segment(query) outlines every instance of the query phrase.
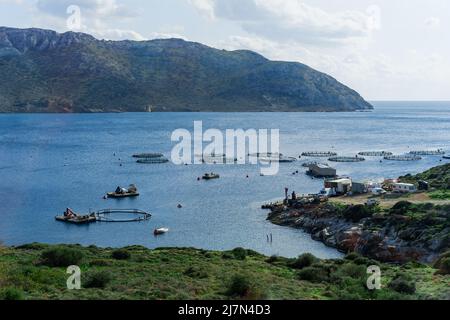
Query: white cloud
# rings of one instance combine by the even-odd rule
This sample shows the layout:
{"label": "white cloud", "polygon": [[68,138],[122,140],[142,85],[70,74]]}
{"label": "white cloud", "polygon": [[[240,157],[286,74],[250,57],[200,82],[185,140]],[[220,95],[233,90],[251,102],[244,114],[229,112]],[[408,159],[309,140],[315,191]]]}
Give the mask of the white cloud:
{"label": "white cloud", "polygon": [[[122,40],[127,39],[140,41],[147,39],[139,33],[133,30],[116,28],[118,23],[134,17],[137,15],[124,5],[119,3],[115,0],[78,0],[74,2],[73,0],[37,0],[35,7],[37,14],[35,18],[42,25],[59,30],[67,31],[67,29],[89,33],[98,38],[112,40]],[[68,28],[67,21],[73,12],[68,13],[67,10],[75,4],[80,9],[80,22],[76,28]]]}
{"label": "white cloud", "polygon": [[430,17],[425,20],[425,26],[429,27],[430,28],[435,28],[439,26],[441,22],[441,20],[439,18],[435,17]]}
{"label": "white cloud", "polygon": [[308,5],[301,0],[189,0],[200,12],[212,18],[229,20],[239,23],[243,30],[251,34],[277,41],[293,41],[318,45],[325,45],[347,44],[352,41],[369,37],[371,33],[378,25],[379,21],[376,10],[365,12],[350,10],[332,13],[323,10],[319,8]]}

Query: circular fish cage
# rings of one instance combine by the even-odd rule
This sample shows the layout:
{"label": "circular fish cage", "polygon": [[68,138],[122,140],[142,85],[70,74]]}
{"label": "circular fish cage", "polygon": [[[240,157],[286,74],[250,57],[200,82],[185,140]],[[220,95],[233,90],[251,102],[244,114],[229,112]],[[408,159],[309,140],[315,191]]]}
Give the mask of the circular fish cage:
{"label": "circular fish cage", "polygon": [[[150,213],[141,210],[135,209],[104,209],[96,212],[97,221],[100,222],[117,223],[134,222],[138,222],[150,220],[152,216]],[[116,218],[116,216],[129,216],[129,218]]]}
{"label": "circular fish cage", "polygon": [[318,152],[315,151],[311,152],[305,152],[301,154],[301,156],[306,157],[334,157],[338,155],[337,153],[333,152]]}
{"label": "circular fish cage", "polygon": [[417,161],[422,160],[422,157],[421,157],[417,155],[409,154],[405,154],[407,155],[396,155],[388,156],[384,157],[385,160],[394,161]]}
{"label": "circular fish cage", "polygon": [[365,152],[359,152],[358,155],[363,156],[375,157],[379,157],[392,156],[393,154],[392,152],[380,151],[369,151]]}
{"label": "circular fish cage", "polygon": [[276,162],[281,163],[289,163],[296,162],[298,158],[290,157],[281,156],[279,157],[274,158],[270,157],[264,157],[259,159],[261,162],[268,163]]}
{"label": "circular fish cage", "polygon": [[409,152],[409,154],[417,156],[432,156],[445,155],[445,152],[441,150],[429,150],[427,151],[413,151]]}
{"label": "circular fish cage", "polygon": [[357,157],[332,157],[328,159],[329,161],[336,162],[345,162],[349,163],[362,162],[366,160],[365,158],[356,156]]}
{"label": "circular fish cage", "polygon": [[160,153],[142,153],[138,154],[135,154],[134,153],[133,158],[145,159],[162,158],[164,155]]}
{"label": "circular fish cage", "polygon": [[167,163],[170,161],[166,158],[162,158],[164,157],[160,158],[145,158],[137,160],[137,163],[142,164],[160,164]]}

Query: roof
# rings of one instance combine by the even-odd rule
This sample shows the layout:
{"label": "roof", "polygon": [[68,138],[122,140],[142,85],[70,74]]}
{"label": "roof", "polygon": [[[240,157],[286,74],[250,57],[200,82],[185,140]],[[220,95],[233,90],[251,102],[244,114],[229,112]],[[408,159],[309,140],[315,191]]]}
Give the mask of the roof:
{"label": "roof", "polygon": [[339,179],[335,180],[327,181],[330,183],[350,183],[352,182],[351,179]]}

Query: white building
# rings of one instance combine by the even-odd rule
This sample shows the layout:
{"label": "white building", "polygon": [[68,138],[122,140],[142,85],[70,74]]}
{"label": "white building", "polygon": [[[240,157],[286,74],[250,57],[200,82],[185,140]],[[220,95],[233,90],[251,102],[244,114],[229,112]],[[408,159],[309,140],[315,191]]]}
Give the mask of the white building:
{"label": "white building", "polygon": [[415,185],[414,184],[402,183],[395,183],[392,185],[394,193],[395,192],[406,193],[410,193],[417,192],[417,189]]}

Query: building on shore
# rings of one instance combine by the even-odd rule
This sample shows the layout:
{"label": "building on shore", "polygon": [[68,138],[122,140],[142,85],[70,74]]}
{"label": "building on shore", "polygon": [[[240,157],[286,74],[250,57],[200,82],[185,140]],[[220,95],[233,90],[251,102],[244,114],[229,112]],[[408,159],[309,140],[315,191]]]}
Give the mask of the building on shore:
{"label": "building on shore", "polygon": [[353,194],[364,194],[369,192],[368,184],[363,182],[358,182],[352,181],[352,186],[351,190]]}
{"label": "building on shore", "polygon": [[348,193],[352,191],[352,180],[349,178],[340,178],[342,179],[329,180],[325,181],[325,189],[332,189],[336,195],[343,195]]}
{"label": "building on shore", "polygon": [[417,188],[414,184],[404,183],[397,183],[393,184],[393,190],[394,192],[403,193],[412,193],[417,192]]}

